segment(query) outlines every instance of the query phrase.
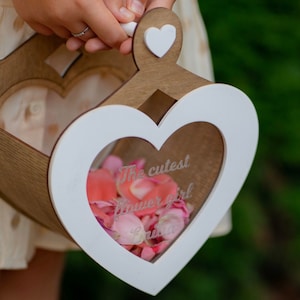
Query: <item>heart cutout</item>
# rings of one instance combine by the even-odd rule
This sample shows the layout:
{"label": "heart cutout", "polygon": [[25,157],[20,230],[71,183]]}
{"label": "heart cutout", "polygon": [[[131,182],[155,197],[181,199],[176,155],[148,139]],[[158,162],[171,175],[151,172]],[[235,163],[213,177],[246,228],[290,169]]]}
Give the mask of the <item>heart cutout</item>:
{"label": "heart cutout", "polygon": [[[51,153],[53,146],[61,133],[76,117],[97,105],[118,88],[123,82],[113,74],[107,74],[106,70],[98,69],[74,78],[65,89],[55,85],[49,81],[44,81],[42,85],[38,80],[33,80],[22,82],[20,86],[15,86],[7,91],[8,96],[4,95],[4,102],[0,107],[0,126],[8,132],[22,140],[38,150],[46,154]],[[18,117],[18,123],[15,121]]]}
{"label": "heart cutout", "polygon": [[146,45],[147,48],[155,55],[160,58],[164,56],[171,48],[175,41],[176,37],[176,27],[172,25],[168,24],[164,25],[160,29],[155,27],[151,27],[146,30],[144,34],[144,41]]}
{"label": "heart cutout", "polygon": [[[172,134],[158,151],[149,143],[144,140],[133,138],[126,138],[119,141],[110,146],[110,154],[107,158],[107,148],[98,155],[88,176],[87,185],[87,193],[90,206],[96,219],[105,231],[117,242],[133,254],[146,260],[152,262],[163,253],[187,226],[202,206],[213,186],[219,173],[223,158],[223,140],[219,130],[209,123],[196,122],[184,126]],[[193,146],[190,144],[192,132],[200,141]],[[96,167],[100,162],[100,167]]]}
{"label": "heart cutout", "polygon": [[[49,189],[54,207],[62,223],[73,238],[87,254],[102,266],[121,279],[139,289],[153,295],[157,294],[185,265],[202,246],[232,204],[244,182],[248,173],[255,154],[258,137],[258,123],[255,110],[251,102],[244,93],[233,87],[220,84],[212,84],[195,89],[176,102],[157,125],[145,114],[133,108],[121,105],[109,105],[95,109],[81,116],[66,130],[57,143],[51,158],[48,175],[49,183]],[[133,137],[146,140],[159,150],[173,133],[185,126],[196,122],[206,122],[214,125],[221,132],[223,140],[225,153],[220,172],[214,185],[205,202],[185,230],[159,258],[151,263],[135,256],[115,242],[98,223],[89,207],[86,189],[86,179],[92,163],[97,155],[108,145],[118,140],[128,137]],[[121,126],[114,120],[123,120]]]}

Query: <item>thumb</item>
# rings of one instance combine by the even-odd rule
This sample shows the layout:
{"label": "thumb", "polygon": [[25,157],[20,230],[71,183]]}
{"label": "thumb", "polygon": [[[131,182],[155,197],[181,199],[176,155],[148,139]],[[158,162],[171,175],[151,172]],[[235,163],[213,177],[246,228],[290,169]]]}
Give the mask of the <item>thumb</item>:
{"label": "thumb", "polygon": [[175,0],[154,0],[150,1],[150,2],[147,7],[147,11],[155,8],[161,7],[169,9],[171,9],[173,5],[175,2]]}
{"label": "thumb", "polygon": [[104,0],[105,5],[117,20],[122,23],[127,23],[133,21],[135,18],[136,17],[134,13],[127,8],[122,5],[122,0],[118,1]]}
{"label": "thumb", "polygon": [[126,3],[126,7],[135,14],[137,18],[140,18],[144,13],[146,8],[147,0],[127,0]]}

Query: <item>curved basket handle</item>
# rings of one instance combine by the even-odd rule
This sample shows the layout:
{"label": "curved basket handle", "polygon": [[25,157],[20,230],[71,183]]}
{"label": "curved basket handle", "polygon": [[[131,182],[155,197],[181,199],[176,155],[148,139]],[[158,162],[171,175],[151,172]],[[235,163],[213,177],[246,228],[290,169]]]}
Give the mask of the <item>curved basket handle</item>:
{"label": "curved basket handle", "polygon": [[[193,89],[212,83],[182,68],[176,64],[182,45],[182,33],[181,24],[176,14],[170,10],[162,8],[158,8],[150,11],[143,17],[137,27],[133,37],[133,56],[138,70],[136,74],[108,99],[101,105],[114,104],[122,104],[138,108],[150,98],[155,92],[160,91],[176,101]],[[172,46],[166,54],[162,57],[158,57],[151,52],[145,43],[144,39],[146,30],[154,27],[159,29],[165,25],[170,25],[176,28],[176,37]]]}

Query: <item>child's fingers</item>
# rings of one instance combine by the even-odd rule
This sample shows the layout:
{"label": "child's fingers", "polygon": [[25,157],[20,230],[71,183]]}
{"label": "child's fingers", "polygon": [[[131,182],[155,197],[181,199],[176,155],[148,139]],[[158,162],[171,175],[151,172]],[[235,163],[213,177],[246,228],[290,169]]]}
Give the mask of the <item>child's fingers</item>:
{"label": "child's fingers", "polygon": [[117,20],[121,23],[127,23],[133,21],[135,18],[135,14],[123,5],[123,1],[121,0],[117,1],[105,0],[104,1],[107,7]]}
{"label": "child's fingers", "polygon": [[128,39],[124,41],[121,45],[119,50],[121,54],[127,55],[127,54],[131,53],[132,49],[132,38],[128,38]]}
{"label": "child's fingers", "polygon": [[77,50],[85,44],[85,42],[77,38],[73,37],[69,38],[66,42],[66,45],[67,49],[71,51],[75,51]]}
{"label": "child's fingers", "polygon": [[87,52],[93,53],[98,51],[110,49],[110,47],[108,46],[102,41],[98,38],[93,38],[89,40],[85,43],[85,48]]}
{"label": "child's fingers", "polygon": [[80,23],[75,26],[73,24],[72,28],[69,29],[72,36],[77,38],[83,41],[86,41],[91,38],[95,37],[95,33],[84,23]]}
{"label": "child's fingers", "polygon": [[166,8],[171,9],[173,5],[175,2],[175,0],[150,0],[149,2],[148,0],[147,11],[153,9],[153,8],[162,7]]}
{"label": "child's fingers", "polygon": [[139,18],[144,14],[148,0],[126,0],[126,7],[135,14],[137,18]]}
{"label": "child's fingers", "polygon": [[83,16],[84,20],[83,20],[101,41],[108,46],[114,48],[119,48],[122,42],[127,39],[127,35],[121,27],[119,22],[110,11],[106,6],[104,2],[99,1],[95,1],[93,5],[87,5],[84,9]]}
{"label": "child's fingers", "polygon": [[54,34],[54,31],[52,30],[48,27],[39,23],[35,22],[27,22],[28,25],[35,31],[39,33],[44,35],[49,36]]}

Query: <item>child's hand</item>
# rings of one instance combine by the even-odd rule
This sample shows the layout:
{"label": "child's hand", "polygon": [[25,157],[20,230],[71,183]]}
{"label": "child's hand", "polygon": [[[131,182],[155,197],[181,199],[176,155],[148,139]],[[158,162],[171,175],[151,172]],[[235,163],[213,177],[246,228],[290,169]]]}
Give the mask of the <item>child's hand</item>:
{"label": "child's hand", "polygon": [[[121,45],[128,37],[118,22],[129,22],[135,19],[135,14],[123,6],[123,0],[32,0],[13,0],[15,8],[19,15],[36,31],[42,34],[47,35],[55,34],[59,36],[67,39],[71,37],[73,33],[80,33],[86,29],[85,33],[78,38],[75,39],[80,47],[82,42],[84,43],[89,40],[96,37],[102,44],[102,48],[115,48],[119,49]],[[72,41],[69,48],[72,49]]]}
{"label": "child's hand", "polygon": [[[126,34],[119,23],[125,23],[137,20],[143,15],[145,11],[157,7],[162,7],[171,8],[175,0],[76,0],[13,0],[15,8],[19,15],[36,31],[42,34],[47,35],[55,34],[60,37],[68,39],[66,44],[69,50],[75,50],[84,45],[87,51],[93,52],[105,49],[114,48],[119,49],[120,52],[126,54],[131,51],[131,40]],[[77,37],[71,35],[78,33],[83,33]]]}
{"label": "child's hand", "polygon": [[[134,12],[136,16],[136,20],[139,20],[145,12],[155,8],[162,7],[166,8],[171,9],[176,0],[126,0],[126,6],[130,11]],[[126,40],[122,43],[120,48],[120,52],[124,54],[128,54],[132,49],[132,40],[131,38]]]}
{"label": "child's hand", "polygon": [[[126,4],[126,8],[121,6],[125,1],[119,0],[104,0],[107,7],[114,16],[118,22],[122,23],[126,23],[132,21],[132,16],[129,14],[134,13],[134,20],[138,21],[143,14],[147,11],[157,7],[163,7],[171,9],[175,1],[176,0],[126,0]],[[75,50],[84,45],[85,45],[85,49],[89,52],[95,52],[101,50],[110,48],[110,46],[105,43],[105,39],[95,35],[95,36],[88,39],[81,39],[73,37],[69,38],[67,42],[67,47],[71,50]],[[132,48],[132,39],[127,37],[120,45],[119,50],[122,54],[127,54],[131,52]],[[124,13],[120,15],[120,11],[126,12],[127,21]]]}
{"label": "child's hand", "polygon": [[175,0],[126,0],[126,6],[130,11],[134,12],[138,20],[142,16],[146,10],[147,11],[148,11],[154,8],[161,7],[171,9],[173,5],[175,2]]}

